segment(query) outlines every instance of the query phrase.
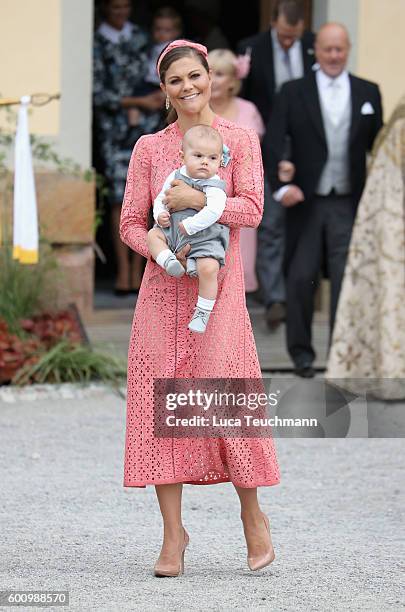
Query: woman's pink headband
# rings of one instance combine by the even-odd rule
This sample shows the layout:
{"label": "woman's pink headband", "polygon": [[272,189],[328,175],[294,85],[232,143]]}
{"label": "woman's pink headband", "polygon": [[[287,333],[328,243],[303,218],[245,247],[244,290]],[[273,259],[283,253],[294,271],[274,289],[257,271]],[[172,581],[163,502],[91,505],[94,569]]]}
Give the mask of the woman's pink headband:
{"label": "woman's pink headband", "polygon": [[178,39],[180,40],[175,40],[168,44],[162,52],[158,59],[157,64],[157,72],[160,77],[160,66],[163,59],[169,52],[176,48],[183,47],[189,47],[193,48],[203,55],[207,60],[208,54],[207,48],[204,45],[183,39]]}

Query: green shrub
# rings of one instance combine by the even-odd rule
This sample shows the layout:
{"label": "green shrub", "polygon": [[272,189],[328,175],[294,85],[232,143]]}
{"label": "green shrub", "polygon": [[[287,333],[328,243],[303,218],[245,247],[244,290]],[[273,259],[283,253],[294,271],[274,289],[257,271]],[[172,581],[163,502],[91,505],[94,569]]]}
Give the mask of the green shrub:
{"label": "green shrub", "polygon": [[29,318],[40,312],[42,307],[46,304],[46,310],[50,310],[53,306],[52,302],[57,280],[58,265],[50,245],[41,242],[40,249],[39,263],[34,265],[21,264],[12,258],[12,248],[10,244],[3,245],[0,249],[0,317],[6,321],[10,330],[19,336],[23,333],[19,324],[20,319]]}
{"label": "green shrub", "polygon": [[117,386],[123,381],[126,375],[126,367],[123,360],[101,352],[92,350],[88,345],[74,344],[68,341],[62,340],[49,350],[39,355],[39,360],[33,365],[23,367],[15,376],[12,382],[19,385],[27,384],[31,382],[40,383],[87,382],[94,380],[99,380]]}

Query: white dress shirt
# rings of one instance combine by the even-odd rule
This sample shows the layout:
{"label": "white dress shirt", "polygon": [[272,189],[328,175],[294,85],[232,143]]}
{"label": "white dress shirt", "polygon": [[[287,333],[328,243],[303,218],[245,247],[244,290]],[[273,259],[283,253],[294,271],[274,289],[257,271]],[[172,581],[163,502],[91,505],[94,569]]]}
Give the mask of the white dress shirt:
{"label": "white dress shirt", "polygon": [[[345,70],[338,76],[334,78],[330,77],[320,69],[318,69],[315,76],[321,105],[323,109],[327,114],[334,125],[338,125],[342,116],[351,93],[350,88],[350,79],[347,71]],[[289,184],[282,187],[275,192],[273,196],[276,201],[280,201],[291,185]]]}
{"label": "white dress shirt", "polygon": [[274,66],[276,87],[277,91],[287,81],[303,77],[304,71],[301,40],[297,39],[287,52],[282,47],[278,39],[276,30],[271,27],[271,34],[274,58],[273,62]]}
{"label": "white dress shirt", "polygon": [[345,69],[339,76],[332,78],[319,69],[316,73],[316,80],[321,104],[323,109],[328,115],[333,124],[337,126],[343,114],[350,96],[350,84],[349,75]]}
{"label": "white dress shirt", "polygon": [[103,22],[98,28],[98,32],[107,39],[114,44],[117,44],[123,40],[128,40],[132,37],[133,33],[133,27],[130,22],[126,22],[121,30],[117,30],[107,23]]}
{"label": "white dress shirt", "polygon": [[[226,194],[220,187],[206,187],[206,205],[196,215],[183,219],[182,223],[188,235],[192,235],[202,230],[207,228],[219,220],[224,210],[226,203]],[[165,191],[169,189],[173,180],[174,180],[176,171],[173,171],[167,178],[160,192],[154,201],[153,212],[153,216],[156,222],[159,215],[163,212],[168,212],[166,207],[162,201],[165,195]],[[193,180],[188,174],[185,166],[183,165],[180,170],[181,173]],[[219,175],[213,175],[210,179],[220,179]]]}

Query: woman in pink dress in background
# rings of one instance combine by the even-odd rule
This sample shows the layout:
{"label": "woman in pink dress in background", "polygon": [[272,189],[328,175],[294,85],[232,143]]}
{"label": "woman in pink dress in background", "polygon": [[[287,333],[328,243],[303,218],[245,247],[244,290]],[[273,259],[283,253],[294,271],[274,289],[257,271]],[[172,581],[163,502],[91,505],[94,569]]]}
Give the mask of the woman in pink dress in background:
{"label": "woman in pink dress in background", "polygon": [[[265,128],[260,113],[253,103],[237,96],[241,87],[241,80],[246,74],[247,69],[245,57],[237,56],[228,49],[215,49],[208,54],[208,61],[212,74],[212,91],[210,105],[213,111],[218,115],[243,127],[255,130],[260,139],[264,136]],[[240,245],[246,292],[255,292],[258,288],[258,282],[255,271],[257,247],[257,228],[246,227],[240,230]]]}
{"label": "woman in pink dress in background", "polygon": [[[190,539],[183,526],[181,511],[182,488],[184,483],[199,485],[232,482],[240,499],[242,519],[247,545],[249,567],[253,570],[267,566],[274,558],[268,519],[259,506],[256,487],[274,485],[279,482],[279,471],[273,439],[269,437],[167,438],[154,436],[154,406],[153,385],[155,378],[246,378],[262,378],[254,339],[245,301],[243,276],[239,247],[240,227],[256,227],[261,220],[263,203],[263,176],[259,141],[254,131],[243,129],[215,115],[209,105],[211,82],[205,47],[189,41],[174,41],[165,48],[157,63],[163,90],[178,119],[159,133],[141,137],[135,145],[129,166],[120,227],[121,238],[127,245],[148,259],[135,310],[128,356],[128,383],[124,478],[124,487],[143,487],[154,484],[163,520],[164,533],[162,549],[154,570],[157,576],[177,576],[183,571],[184,551]],[[170,276],[150,258],[146,242],[150,209],[169,172],[181,166],[180,151],[182,135],[195,124],[210,125],[218,130],[230,150],[231,161],[218,172],[227,185],[226,208],[219,222],[230,226],[230,240],[225,265],[218,274],[218,297],[205,334],[193,334],[187,327],[197,299],[197,280],[185,275],[179,279]],[[172,211],[190,207],[200,210],[204,205],[205,195],[180,181],[175,181],[168,193],[167,206]]]}

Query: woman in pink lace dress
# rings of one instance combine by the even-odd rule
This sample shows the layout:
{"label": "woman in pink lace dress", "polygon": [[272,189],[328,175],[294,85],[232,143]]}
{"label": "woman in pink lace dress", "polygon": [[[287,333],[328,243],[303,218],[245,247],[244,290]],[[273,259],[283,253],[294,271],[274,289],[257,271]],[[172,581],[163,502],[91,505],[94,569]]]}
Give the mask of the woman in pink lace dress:
{"label": "woman in pink lace dress", "polygon": [[[128,246],[148,259],[135,311],[128,356],[128,385],[124,480],[124,487],[142,487],[155,485],[164,525],[163,545],[155,570],[155,575],[179,576],[183,567],[184,550],[189,539],[182,522],[181,501],[183,483],[198,485],[232,482],[240,499],[242,520],[247,544],[249,568],[256,569],[268,565],[274,557],[267,516],[261,511],[257,497],[257,487],[274,485],[279,482],[279,471],[272,437],[251,438],[166,438],[154,436],[154,411],[153,384],[155,378],[261,378],[261,372],[249,317],[245,304],[244,285],[239,246],[240,227],[257,227],[262,215],[263,197],[262,163],[258,138],[254,131],[243,129],[215,115],[209,106],[211,80],[204,47],[188,41],[174,41],[163,52],[157,65],[163,88],[178,118],[161,132],[139,138],[131,157],[121,217],[121,238]],[[227,204],[219,222],[230,226],[230,242],[224,266],[218,274],[218,297],[205,334],[193,334],[187,328],[197,297],[197,281],[185,275],[180,280],[170,276],[150,258],[146,242],[150,208],[168,173],[181,165],[180,150],[182,136],[189,127],[198,124],[212,125],[219,131],[232,156],[228,165],[220,169],[220,176],[227,184]],[[190,207],[200,210],[204,204],[204,194],[179,181],[173,183],[167,197],[167,205],[172,211]]]}
{"label": "woman in pink lace dress", "polygon": [[[229,49],[215,49],[208,54],[208,62],[212,72],[212,93],[209,105],[216,114],[233,122],[242,127],[255,130],[261,140],[266,128],[259,112],[253,103],[237,96],[241,86],[241,80],[246,69],[244,60],[245,56],[239,56],[239,60]],[[255,270],[257,246],[257,229],[252,227],[245,227],[240,229],[240,245],[241,255],[244,272],[245,288],[246,292],[255,292],[258,288],[258,282]]]}

